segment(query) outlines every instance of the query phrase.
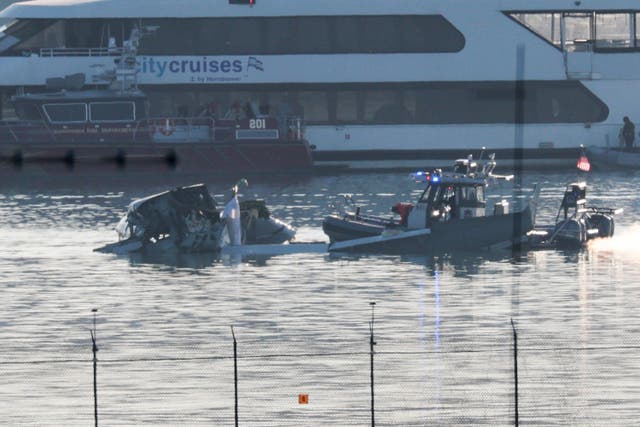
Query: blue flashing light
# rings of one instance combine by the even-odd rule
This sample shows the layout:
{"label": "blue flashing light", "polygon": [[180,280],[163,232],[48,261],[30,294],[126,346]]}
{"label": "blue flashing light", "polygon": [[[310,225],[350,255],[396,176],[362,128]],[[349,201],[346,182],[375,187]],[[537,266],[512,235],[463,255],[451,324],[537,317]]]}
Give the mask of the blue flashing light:
{"label": "blue flashing light", "polygon": [[436,175],[433,175],[431,181],[434,182],[438,182],[440,181],[440,177]]}

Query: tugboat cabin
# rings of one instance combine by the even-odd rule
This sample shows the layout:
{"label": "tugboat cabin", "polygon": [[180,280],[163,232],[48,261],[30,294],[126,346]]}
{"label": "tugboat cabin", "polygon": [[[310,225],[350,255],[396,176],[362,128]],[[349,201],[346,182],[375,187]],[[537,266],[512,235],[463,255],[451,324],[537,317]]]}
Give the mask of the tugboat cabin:
{"label": "tugboat cabin", "polygon": [[[19,134],[25,132],[24,139],[33,142],[51,142],[61,140],[69,142],[133,141],[148,138],[148,132],[146,125],[148,101],[142,92],[129,92],[124,96],[117,92],[100,90],[79,92],[67,91],[51,93],[26,94],[12,97],[12,101],[19,121],[11,128]],[[36,132],[40,126],[43,132]]]}

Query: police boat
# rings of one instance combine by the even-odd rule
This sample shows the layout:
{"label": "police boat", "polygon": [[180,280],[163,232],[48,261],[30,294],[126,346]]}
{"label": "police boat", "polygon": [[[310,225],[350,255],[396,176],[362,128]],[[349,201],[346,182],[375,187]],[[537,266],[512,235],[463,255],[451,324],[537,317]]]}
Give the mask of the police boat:
{"label": "police boat", "polygon": [[586,196],[587,186],[585,182],[569,183],[566,189],[553,225],[535,227],[527,236],[529,244],[534,248],[547,248],[551,247],[570,248],[578,248],[583,246],[589,241],[596,238],[608,238],[613,236],[615,228],[614,215],[622,213],[623,208],[615,209],[616,208],[588,206]]}
{"label": "police boat", "polygon": [[494,154],[482,165],[470,158],[456,160],[452,173],[444,173],[439,169],[429,172],[418,172],[411,175],[416,181],[426,183],[426,188],[415,203],[398,203],[391,210],[398,214],[399,218],[392,218],[364,215],[360,214],[357,208],[355,212],[327,216],[323,222],[323,229],[330,239],[329,252],[340,252],[421,253],[465,249],[487,248],[497,246],[509,246],[522,240],[534,227],[538,190],[534,187],[534,194],[519,212],[509,212],[509,204],[505,201],[495,204],[492,214],[487,214],[485,190],[492,179],[512,179],[512,177],[492,174],[495,167]]}

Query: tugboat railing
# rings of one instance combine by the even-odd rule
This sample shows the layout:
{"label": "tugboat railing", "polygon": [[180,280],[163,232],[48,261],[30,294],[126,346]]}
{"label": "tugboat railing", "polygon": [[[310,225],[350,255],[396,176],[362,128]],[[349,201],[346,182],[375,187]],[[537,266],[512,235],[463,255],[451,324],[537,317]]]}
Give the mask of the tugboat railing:
{"label": "tugboat railing", "polygon": [[124,52],[123,48],[113,47],[109,48],[41,48],[39,52],[39,57],[64,57],[68,56],[81,57],[93,57],[116,56],[120,56]]}

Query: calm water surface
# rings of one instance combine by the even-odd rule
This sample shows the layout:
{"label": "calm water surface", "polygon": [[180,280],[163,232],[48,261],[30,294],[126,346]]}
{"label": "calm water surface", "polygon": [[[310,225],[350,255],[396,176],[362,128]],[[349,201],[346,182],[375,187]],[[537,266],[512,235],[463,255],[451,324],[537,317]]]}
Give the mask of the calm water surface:
{"label": "calm water surface", "polygon": [[[91,344],[92,308],[97,308],[99,417],[103,425],[234,425],[232,325],[238,342],[239,408],[240,425],[271,426],[370,425],[369,326],[372,312],[369,302],[375,301],[375,402],[377,425],[513,425],[514,398],[511,318],[518,330],[519,416],[523,425],[636,425],[640,398],[640,318],[639,201],[640,175],[595,173],[589,176],[591,204],[624,207],[625,213],[617,219],[615,237],[578,252],[537,251],[515,256],[508,252],[484,252],[434,256],[335,256],[316,250],[272,256],[199,255],[150,259],[99,254],[91,250],[117,239],[113,228],[130,200],[195,180],[184,178],[160,179],[66,180],[27,177],[0,185],[0,343],[0,425],[90,425],[93,421]],[[412,200],[421,190],[402,173],[299,177],[278,180],[252,179],[241,197],[265,197],[274,215],[298,227],[298,241],[326,241],[320,227],[322,218],[349,193],[369,213],[384,213],[397,200]],[[527,191],[535,181],[542,184],[540,223],[554,218],[566,183],[577,178],[574,172],[565,174],[528,173],[522,179]],[[518,202],[510,185],[500,184],[491,188],[492,202],[504,198]],[[211,182],[204,179],[218,199],[230,182]],[[309,394],[308,405],[298,405],[299,393]]]}

